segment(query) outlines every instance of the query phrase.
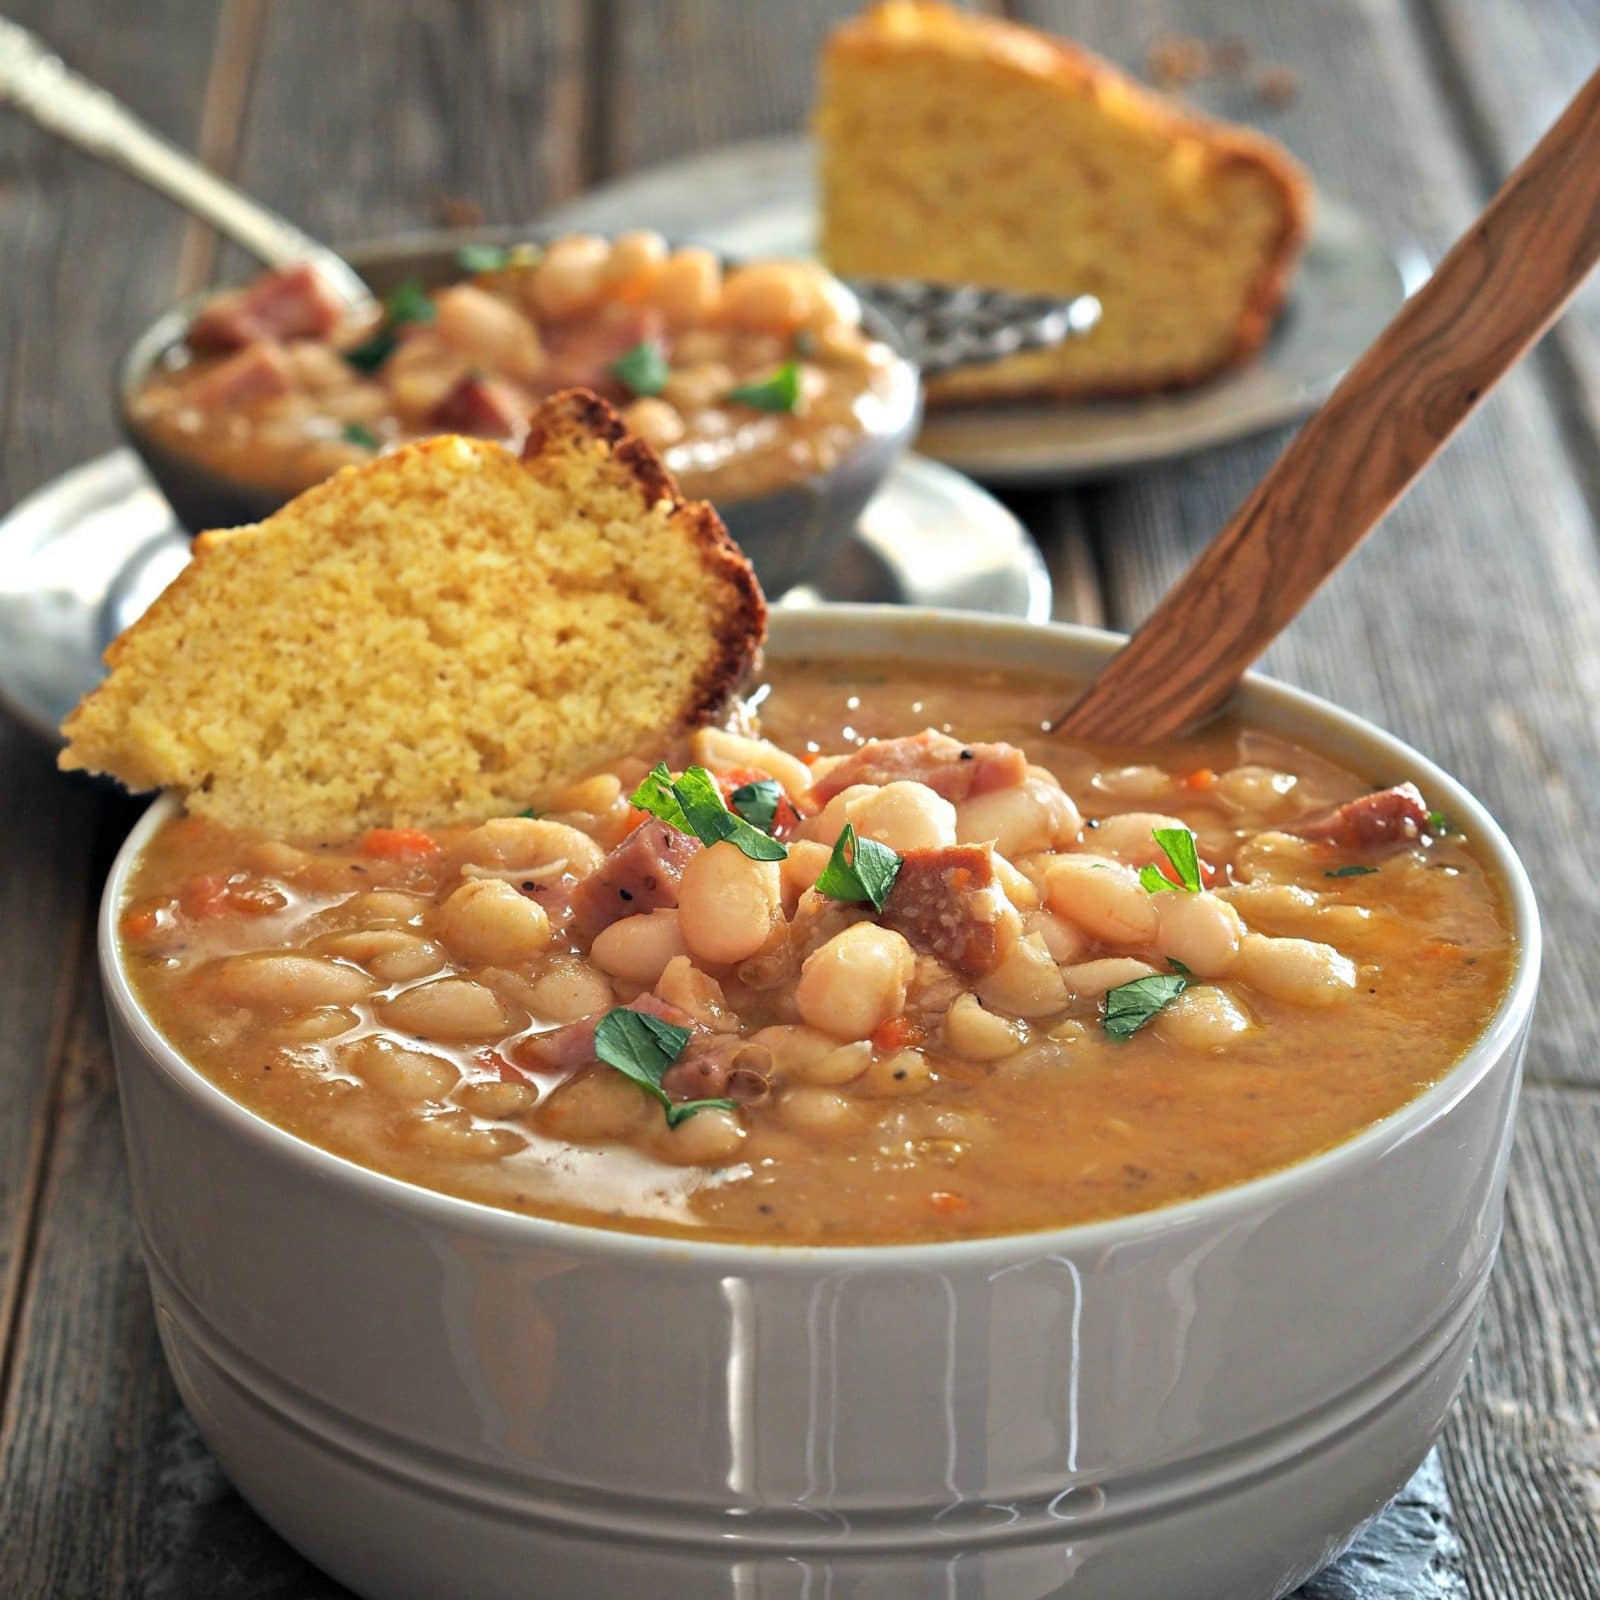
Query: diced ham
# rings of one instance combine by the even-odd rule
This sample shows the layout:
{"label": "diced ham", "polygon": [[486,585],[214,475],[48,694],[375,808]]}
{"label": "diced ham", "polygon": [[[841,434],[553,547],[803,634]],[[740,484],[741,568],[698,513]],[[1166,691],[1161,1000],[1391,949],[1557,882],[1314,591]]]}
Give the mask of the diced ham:
{"label": "diced ham", "polygon": [[264,340],[249,345],[185,384],[182,390],[183,401],[201,412],[210,413],[247,408],[289,393],[295,387],[294,374],[283,347],[275,342]]}
{"label": "diced ham", "polygon": [[[526,1036],[511,1047],[512,1055],[530,1071],[571,1073],[595,1061],[595,1034],[599,1023],[608,1012],[601,1011],[543,1033]],[[678,1026],[693,1027],[692,1020],[678,1008],[646,992],[628,1004],[628,1009],[655,1016]]]}
{"label": "diced ham", "polygon": [[435,406],[427,419],[430,426],[448,431],[489,438],[510,437],[525,423],[529,410],[529,404],[516,390],[501,381],[472,373],[461,377]]}
{"label": "diced ham", "polygon": [[653,818],[634,830],[606,856],[599,867],[574,888],[572,898],[575,928],[584,937],[590,939],[615,920],[660,908],[676,906],[679,879],[690,856],[703,848],[699,840]]}
{"label": "diced ham", "polygon": [[765,1099],[770,1091],[771,1051],[738,1037],[693,1039],[683,1054],[663,1075],[662,1088],[675,1099],[730,1098],[741,1104],[753,1104]]}
{"label": "diced ham", "polygon": [[660,337],[665,327],[663,314],[653,307],[611,303],[582,319],[550,324],[544,330],[546,361],[538,376],[537,387],[541,393],[552,393],[572,386],[587,387],[612,400],[632,398],[611,373],[612,364],[641,342]]}
{"label": "diced ham", "polygon": [[916,949],[937,957],[969,975],[987,974],[1000,964],[1021,933],[1020,918],[996,876],[992,845],[983,844],[907,851],[903,856],[901,867],[885,903],[881,918],[884,925],[903,934]]}
{"label": "diced ham", "polygon": [[188,341],[195,349],[238,349],[259,340],[322,339],[331,334],[340,320],[344,307],[311,266],[305,265],[263,274],[245,288],[217,296],[198,313],[189,330]]}
{"label": "diced ham", "polygon": [[920,782],[954,803],[980,794],[1021,784],[1027,776],[1028,764],[1024,751],[1006,743],[964,743],[930,728],[914,736],[871,741],[844,758],[814,783],[813,800],[820,806],[852,784],[882,785],[901,780]]}
{"label": "diced ham", "polygon": [[1286,830],[1306,839],[1324,841],[1350,849],[1375,848],[1414,841],[1426,827],[1429,811],[1416,785],[1406,783],[1359,797],[1317,817],[1289,826]]}

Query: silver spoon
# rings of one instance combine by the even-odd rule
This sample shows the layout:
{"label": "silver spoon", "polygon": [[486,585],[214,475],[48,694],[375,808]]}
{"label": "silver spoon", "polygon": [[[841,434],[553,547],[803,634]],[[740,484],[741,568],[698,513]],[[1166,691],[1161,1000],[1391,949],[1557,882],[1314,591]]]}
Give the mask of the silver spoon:
{"label": "silver spoon", "polygon": [[[105,90],[70,70],[34,33],[0,17],[0,102],[14,105],[41,126],[96,157],[122,169],[207,222],[269,267],[309,263],[335,294],[354,311],[376,315],[376,298],[357,272],[334,251],[213,174],[165,140]],[[901,333],[906,355],[927,375],[993,362],[1026,350],[1053,345],[1091,330],[1099,318],[1099,303],[1089,295],[1061,299],[970,287],[875,279],[850,282],[858,297],[879,309]]]}

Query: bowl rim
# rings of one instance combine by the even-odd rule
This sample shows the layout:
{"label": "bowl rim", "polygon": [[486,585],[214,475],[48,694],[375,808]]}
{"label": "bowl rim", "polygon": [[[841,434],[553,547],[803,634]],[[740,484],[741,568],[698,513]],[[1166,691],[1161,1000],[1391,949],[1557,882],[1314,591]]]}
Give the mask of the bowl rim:
{"label": "bowl rim", "polygon": [[[336,1187],[348,1183],[370,1202],[494,1239],[641,1263],[683,1259],[719,1271],[741,1265],[767,1272],[855,1269],[930,1269],[1065,1252],[1103,1252],[1118,1246],[1142,1245],[1198,1224],[1224,1225],[1259,1206],[1272,1207],[1327,1182],[1336,1183],[1414,1137],[1461,1101],[1516,1044],[1534,1010],[1543,935],[1527,871],[1495,818],[1464,786],[1415,749],[1356,714],[1299,688],[1253,673],[1245,679],[1244,699],[1299,719],[1333,725],[1444,799],[1505,885],[1517,960],[1506,992],[1480,1035],[1438,1082],[1351,1137],[1286,1167],[1193,1198],[1119,1216],[1023,1232],[885,1244],[817,1245],[697,1239],[692,1236],[660,1235],[511,1211],[394,1177],[304,1140],[235,1100],[205,1077],[164,1038],[139,1002],[120,959],[116,928],[126,880],[150,836],[179,809],[177,795],[158,795],[124,840],[108,873],[99,910],[98,955],[105,1002],[154,1066],[206,1114],[261,1149]],[[1109,654],[1126,636],[1069,622],[1041,624],[933,608],[840,605],[772,615],[776,633],[801,632],[809,625],[844,630],[844,658],[893,655],[894,635],[956,634],[1035,640],[1043,632],[1063,647]],[[1050,671],[1042,652],[1036,670]]]}

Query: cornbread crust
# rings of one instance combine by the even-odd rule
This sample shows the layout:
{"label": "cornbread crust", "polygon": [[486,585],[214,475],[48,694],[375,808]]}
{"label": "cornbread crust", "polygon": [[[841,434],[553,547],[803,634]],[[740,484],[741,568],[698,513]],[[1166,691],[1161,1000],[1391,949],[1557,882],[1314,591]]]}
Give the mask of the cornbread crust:
{"label": "cornbread crust", "polygon": [[[822,90],[813,120],[822,145],[823,256],[841,274],[942,276],[904,254],[886,259],[883,228],[867,239],[848,233],[840,212],[846,132],[839,107],[838,84],[855,68],[892,69],[897,63],[916,60],[991,69],[1019,84],[1052,86],[1068,96],[1092,101],[1109,125],[1139,128],[1153,137],[1191,145],[1203,154],[1206,179],[1217,188],[1230,172],[1254,176],[1274,192],[1280,216],[1275,235],[1261,252],[1261,264],[1242,294],[1227,336],[1209,355],[1148,374],[1075,371],[1097,334],[1055,351],[1032,353],[929,382],[929,403],[1045,397],[1124,398],[1191,387],[1245,361],[1261,347],[1281,306],[1309,228],[1313,195],[1308,176],[1282,146],[1251,129],[1220,122],[1154,92],[1079,45],[1007,21],[951,8],[934,0],[887,0],[834,29],[825,48]],[[1048,292],[1099,288],[1079,282],[1006,282],[1003,271],[984,277],[996,286]],[[948,222],[959,233],[966,219],[954,208]]]}
{"label": "cornbread crust", "polygon": [[765,633],[765,604],[753,572],[709,504],[684,501],[660,461],[595,394],[575,389],[550,398],[535,415],[521,460],[494,442],[447,436],[423,441],[342,471],[257,525],[201,535],[191,564],[105,655],[111,673],[66,719],[60,766],[106,772],[132,789],[175,788],[197,814],[286,836],[327,837],[366,827],[466,821],[536,806],[577,777],[717,714],[750,670]]}

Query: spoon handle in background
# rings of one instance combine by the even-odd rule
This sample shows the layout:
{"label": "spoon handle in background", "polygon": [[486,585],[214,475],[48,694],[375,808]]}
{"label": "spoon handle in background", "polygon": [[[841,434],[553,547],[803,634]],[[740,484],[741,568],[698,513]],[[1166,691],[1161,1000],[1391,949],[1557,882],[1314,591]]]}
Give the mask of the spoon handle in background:
{"label": "spoon handle in background", "polygon": [[41,126],[97,158],[120,167],[211,225],[268,266],[310,263],[335,293],[353,307],[370,306],[372,291],[337,254],[220,179],[163,139],[105,90],[74,73],[36,35],[0,17],[0,104],[12,104]]}
{"label": "spoon handle in background", "polygon": [[1554,319],[1600,257],[1600,75],[1597,71],[1423,286],[1413,295],[1286,449],[1216,538],[1053,729],[1077,738],[1138,742],[1174,736],[1221,706],[1244,672],[1416,478],[1486,394]]}

